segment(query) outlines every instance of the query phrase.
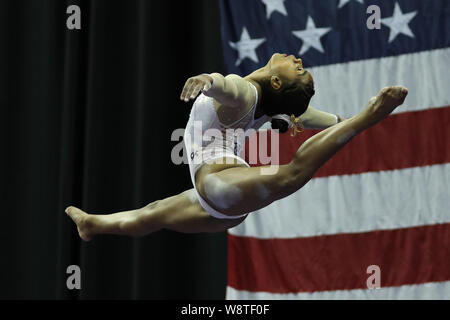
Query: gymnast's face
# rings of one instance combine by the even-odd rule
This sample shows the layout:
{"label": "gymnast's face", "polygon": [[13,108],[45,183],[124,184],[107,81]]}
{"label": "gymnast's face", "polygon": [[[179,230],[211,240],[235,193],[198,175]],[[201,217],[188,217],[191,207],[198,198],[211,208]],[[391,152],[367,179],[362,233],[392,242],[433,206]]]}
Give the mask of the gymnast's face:
{"label": "gymnast's face", "polygon": [[285,54],[275,53],[271,58],[266,66],[272,75],[272,79],[271,83],[275,90],[283,85],[283,82],[293,83],[296,82],[301,85],[313,84],[313,79],[310,73],[303,68],[302,60],[299,58],[297,58],[293,55],[289,55]]}

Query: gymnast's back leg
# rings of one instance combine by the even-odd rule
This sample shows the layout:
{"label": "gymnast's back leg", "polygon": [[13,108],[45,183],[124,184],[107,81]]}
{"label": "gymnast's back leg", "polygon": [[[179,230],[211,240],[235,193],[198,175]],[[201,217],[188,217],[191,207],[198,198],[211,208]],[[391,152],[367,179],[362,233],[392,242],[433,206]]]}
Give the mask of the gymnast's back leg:
{"label": "gymnast's back leg", "polygon": [[143,236],[162,229],[166,229],[186,233],[207,233],[224,231],[241,223],[246,217],[242,217],[237,219],[217,219],[209,215],[201,206],[196,196],[194,189],[190,189],[177,195],[153,202],[139,209],[109,214],[89,214],[75,207],[71,206],[66,209],[66,212],[77,225],[79,236],[86,241],[90,241],[95,235],[104,234],[123,235],[137,237]]}
{"label": "gymnast's back leg", "polygon": [[377,96],[372,98],[366,108],[357,115],[322,131],[310,138],[299,148],[291,162],[285,165],[280,165],[277,173],[273,175],[262,174],[261,169],[268,169],[268,167],[240,167],[224,168],[214,164],[204,166],[200,169],[196,178],[196,186],[201,196],[214,209],[230,217],[240,215],[260,209],[279,199],[286,197],[299,189],[309,181],[318,169],[357,134],[374,125],[386,117],[398,106],[402,104],[407,94],[407,89],[401,86],[384,88]]}

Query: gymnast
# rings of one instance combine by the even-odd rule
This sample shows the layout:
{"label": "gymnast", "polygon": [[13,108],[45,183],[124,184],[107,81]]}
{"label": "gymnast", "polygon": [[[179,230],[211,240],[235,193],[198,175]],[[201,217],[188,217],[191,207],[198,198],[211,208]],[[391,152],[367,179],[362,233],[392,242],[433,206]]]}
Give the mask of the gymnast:
{"label": "gymnast", "polygon": [[[381,121],[405,100],[408,90],[402,86],[385,87],[374,97],[370,99],[365,109],[353,117],[346,119],[308,106],[314,92],[314,85],[312,75],[303,68],[302,60],[292,55],[275,53],[265,66],[244,77],[232,74],[225,77],[219,73],[203,74],[187,79],[180,97],[184,102],[195,99],[185,131],[184,142],[194,188],[173,196],[153,202],[139,209],[109,214],[89,214],[73,206],[67,207],[65,211],[76,224],[80,238],[87,242],[99,234],[128,235],[138,237],[163,229],[167,229],[185,233],[218,232],[226,230],[242,223],[249,214],[293,193],[305,185],[319,168],[356,135]],[[250,167],[241,155],[246,142],[234,135],[225,134],[226,129],[258,129],[266,122],[271,122],[272,128],[284,133],[290,129],[295,131],[300,124],[307,129],[324,129],[310,138],[301,145],[289,163],[277,166],[276,174],[263,174],[261,170],[269,166]],[[200,144],[192,139],[195,132],[202,134],[211,127],[223,132],[223,140],[204,139]]]}

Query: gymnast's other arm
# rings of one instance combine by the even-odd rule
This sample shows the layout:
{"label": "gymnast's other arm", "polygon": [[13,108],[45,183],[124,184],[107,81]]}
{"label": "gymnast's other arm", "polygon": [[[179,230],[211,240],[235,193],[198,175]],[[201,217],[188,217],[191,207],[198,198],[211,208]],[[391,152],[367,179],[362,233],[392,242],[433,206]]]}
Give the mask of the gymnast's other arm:
{"label": "gymnast's other arm", "polygon": [[299,117],[305,129],[324,129],[334,125],[345,120],[345,119],[337,115],[319,110],[310,106],[308,106],[307,110]]}

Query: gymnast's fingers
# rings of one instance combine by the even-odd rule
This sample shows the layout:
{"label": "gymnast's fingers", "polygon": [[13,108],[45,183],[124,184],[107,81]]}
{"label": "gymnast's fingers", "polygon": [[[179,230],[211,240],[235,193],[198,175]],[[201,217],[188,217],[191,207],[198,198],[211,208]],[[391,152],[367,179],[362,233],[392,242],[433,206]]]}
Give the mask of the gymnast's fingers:
{"label": "gymnast's fingers", "polygon": [[195,89],[198,84],[198,79],[193,79],[191,84],[187,91],[186,92],[185,97],[185,101],[187,101],[191,98],[192,94],[193,93]]}
{"label": "gymnast's fingers", "polygon": [[197,84],[193,90],[190,96],[190,99],[194,99],[199,93],[204,86],[204,84],[205,83],[201,82]]}
{"label": "gymnast's fingers", "polygon": [[181,94],[180,99],[185,101],[186,103],[188,100],[188,92],[190,91],[192,84],[193,86],[194,80],[191,78],[189,78],[186,82],[184,86]]}

